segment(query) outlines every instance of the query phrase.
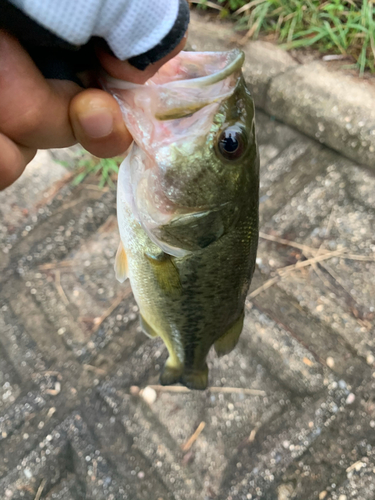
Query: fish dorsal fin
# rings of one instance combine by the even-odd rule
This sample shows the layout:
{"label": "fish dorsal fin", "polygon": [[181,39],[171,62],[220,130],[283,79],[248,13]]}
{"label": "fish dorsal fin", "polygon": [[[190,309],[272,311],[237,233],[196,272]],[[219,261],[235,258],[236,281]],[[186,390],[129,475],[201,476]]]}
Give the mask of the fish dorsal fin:
{"label": "fish dorsal fin", "polygon": [[116,278],[120,283],[123,283],[128,277],[128,263],[126,253],[122,243],[120,241],[117,251],[115,259],[115,262],[114,266]]}

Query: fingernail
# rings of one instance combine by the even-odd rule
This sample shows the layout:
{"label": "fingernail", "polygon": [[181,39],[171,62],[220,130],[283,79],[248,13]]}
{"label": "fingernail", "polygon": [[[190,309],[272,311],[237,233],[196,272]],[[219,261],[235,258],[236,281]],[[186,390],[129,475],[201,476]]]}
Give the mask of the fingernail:
{"label": "fingernail", "polygon": [[106,110],[96,110],[95,112],[87,113],[78,116],[78,120],[86,135],[94,139],[102,138],[108,136],[113,130],[113,117],[112,113]]}

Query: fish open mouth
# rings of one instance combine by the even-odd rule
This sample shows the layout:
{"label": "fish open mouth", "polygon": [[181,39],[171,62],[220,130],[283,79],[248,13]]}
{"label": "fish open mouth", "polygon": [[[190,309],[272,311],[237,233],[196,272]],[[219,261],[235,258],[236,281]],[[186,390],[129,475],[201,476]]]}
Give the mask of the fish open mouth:
{"label": "fish open mouth", "polygon": [[[211,103],[218,102],[229,96],[233,92],[244,61],[244,53],[239,49],[235,49],[225,52],[193,52],[183,51],[169,61],[150,79],[143,85],[136,84],[115,79],[106,74],[104,81],[104,86],[113,92],[118,99],[124,113],[127,125],[132,128],[131,118],[126,115],[129,106],[125,106],[131,99],[133,93],[137,93],[138,99],[137,104],[144,102],[148,99],[149,110],[157,120],[162,121],[181,118],[192,114]],[[134,110],[134,100],[131,106]],[[133,131],[129,131],[134,135]]]}

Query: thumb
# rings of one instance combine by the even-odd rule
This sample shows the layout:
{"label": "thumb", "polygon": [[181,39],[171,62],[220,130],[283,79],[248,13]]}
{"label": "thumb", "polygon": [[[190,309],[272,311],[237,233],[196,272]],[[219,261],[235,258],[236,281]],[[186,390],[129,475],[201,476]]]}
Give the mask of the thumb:
{"label": "thumb", "polygon": [[119,155],[125,152],[132,142],[132,138],[124,123],[122,114],[118,104],[114,97],[103,91],[98,89],[88,89],[76,95],[71,101],[69,113],[72,127],[76,138],[79,143],[92,154],[99,157],[111,157]]}

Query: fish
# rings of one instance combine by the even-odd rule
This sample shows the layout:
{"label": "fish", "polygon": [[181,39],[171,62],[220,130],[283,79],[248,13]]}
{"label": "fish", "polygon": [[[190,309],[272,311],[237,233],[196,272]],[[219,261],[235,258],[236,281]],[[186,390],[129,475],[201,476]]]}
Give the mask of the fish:
{"label": "fish", "polygon": [[255,132],[254,102],[242,74],[244,55],[240,49],[222,52],[181,52],[160,69],[146,84],[139,85],[107,77],[105,86],[119,102],[127,127],[135,140],[119,170],[117,193],[117,217],[121,241],[115,259],[116,278],[121,282],[129,278],[134,296],[139,308],[141,329],[151,338],[160,337],[166,346],[169,356],[160,374],[160,384],[167,385],[180,383],[191,389],[204,390],[208,384],[208,369],[206,358],[213,345],[218,357],[231,352],[238,342],[243,326],[245,301],[255,266],[258,239],[259,173],[259,157]]}

